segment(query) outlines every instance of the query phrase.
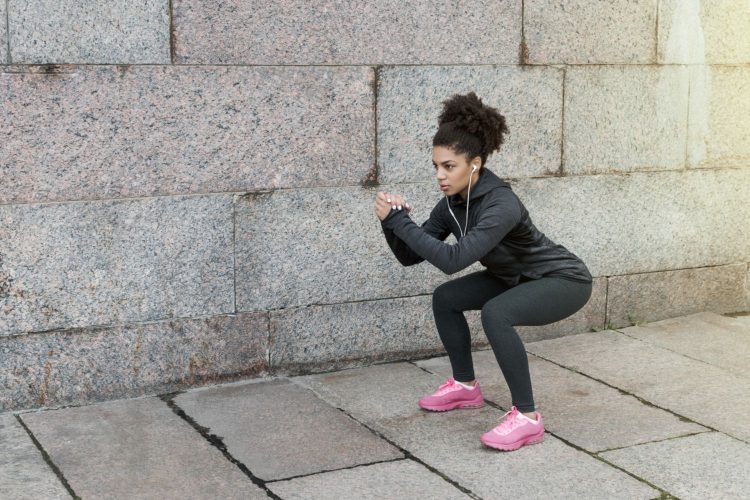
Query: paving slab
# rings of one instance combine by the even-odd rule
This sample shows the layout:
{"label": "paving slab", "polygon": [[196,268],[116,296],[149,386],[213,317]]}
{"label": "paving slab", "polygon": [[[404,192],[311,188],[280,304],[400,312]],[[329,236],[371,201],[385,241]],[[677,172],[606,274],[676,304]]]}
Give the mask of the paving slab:
{"label": "paving slab", "polygon": [[611,330],[605,330],[540,341],[526,344],[527,350],[536,355],[585,374],[639,397],[659,407],[667,409],[703,425],[708,426],[746,441],[750,440],[750,427],[747,423],[747,415],[750,410],[750,379],[725,370]]}
{"label": "paving slab", "polygon": [[485,447],[479,439],[480,435],[498,424],[503,412],[488,405],[480,409],[454,411],[442,413],[425,411],[418,407],[416,400],[426,392],[433,392],[442,381],[441,377],[426,372],[410,363],[390,363],[348,370],[335,374],[322,374],[294,377],[293,382],[310,386],[324,399],[365,421],[379,432],[429,465],[478,496],[485,498],[498,498],[498,492],[512,491],[514,497],[545,497],[553,490],[559,492],[563,484],[565,489],[558,498],[652,498],[659,495],[657,490],[548,434],[542,443],[508,453]]}
{"label": "paving slab", "polygon": [[221,437],[229,453],[248,468],[256,476],[265,481],[405,457],[401,451],[334,407],[315,396],[310,390],[284,379],[276,379],[268,381],[234,384],[200,389],[184,393],[174,398],[174,402],[199,425],[209,428],[211,433]]}
{"label": "paving slab", "polygon": [[187,498],[268,499],[266,492],[257,486],[236,466],[226,459],[220,451],[206,440],[188,423],[175,414],[164,401],[154,397],[113,401],[86,406],[26,413],[20,416],[61,472],[74,492],[81,498],[133,499],[138,498],[182,499]]}
{"label": "paving slab", "polygon": [[605,459],[645,479],[684,500],[697,499],[750,499],[750,475],[747,468],[750,463],[750,445],[718,432],[709,432],[630,447],[601,453]]}
{"label": "paving slab", "polygon": [[629,327],[617,330],[625,334],[664,348],[713,365],[731,372],[750,378],[750,324],[746,325],[731,318],[711,312],[702,312],[653,322],[646,325]]}
{"label": "paving slab", "polygon": [[[644,404],[636,398],[611,387],[532,355],[528,356],[536,409],[543,415],[546,430],[589,451],[595,452],[710,430],[682,419],[664,410]],[[473,351],[475,374],[480,383],[485,398],[508,409],[512,403],[509,389],[492,350]],[[419,366],[443,377],[453,375],[447,355],[415,362]]]}
{"label": "paving slab", "polygon": [[0,464],[0,498],[17,500],[26,499],[69,499],[70,495],[48,464],[44,460],[42,454],[14,415],[10,413],[0,415]]}
{"label": "paving slab", "polygon": [[289,480],[267,483],[268,488],[285,500],[328,500],[333,498],[350,499],[355,490],[357,500],[378,500],[391,499],[458,500],[471,498],[456,487],[418,462],[409,459],[369,465],[323,473]]}

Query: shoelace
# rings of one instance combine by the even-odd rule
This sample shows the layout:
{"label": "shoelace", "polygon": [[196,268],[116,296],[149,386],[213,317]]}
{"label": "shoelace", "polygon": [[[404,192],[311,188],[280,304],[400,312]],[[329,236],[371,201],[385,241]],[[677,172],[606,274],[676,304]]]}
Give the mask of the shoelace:
{"label": "shoelace", "polygon": [[449,378],[445,383],[441,385],[435,395],[442,395],[448,392],[451,392],[451,388],[455,385],[455,382],[453,378]]}
{"label": "shoelace", "polygon": [[495,431],[500,434],[506,434],[510,432],[514,429],[522,424],[521,420],[518,416],[518,411],[514,406],[512,409],[504,414],[502,418],[510,414],[510,416],[496,427]]}

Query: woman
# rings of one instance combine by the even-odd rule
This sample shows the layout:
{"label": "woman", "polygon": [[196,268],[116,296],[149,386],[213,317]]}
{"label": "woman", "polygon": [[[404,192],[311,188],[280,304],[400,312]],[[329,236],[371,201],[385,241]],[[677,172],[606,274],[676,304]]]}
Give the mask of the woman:
{"label": "woman", "polygon": [[[584,262],[562,245],[554,243],[535,227],[526,209],[507,183],[485,167],[487,157],[503,144],[503,133],[509,133],[504,118],[495,108],[484,105],[473,91],[465,95],[456,95],[443,102],[444,108],[438,119],[439,128],[433,139],[433,162],[437,182],[445,197],[432,210],[428,219],[419,227],[408,215],[412,207],[401,195],[381,191],[376,194],[375,209],[388,244],[400,263],[407,266],[426,260],[447,274],[455,273],[479,261],[486,269],[447,282],[437,287],[432,296],[432,307],[438,332],[450,360],[453,374],[433,393],[418,400],[421,408],[436,411],[483,407],[484,400],[473,370],[470,333],[463,311],[481,309],[482,325],[511,393],[512,405],[501,423],[481,436],[481,442],[490,447],[508,451],[543,441],[544,427],[541,415],[535,408],[526,351],[514,325],[541,325],[558,321],[575,313],[588,302],[592,291],[592,277]],[[458,242],[448,245],[444,240],[452,233]]]}

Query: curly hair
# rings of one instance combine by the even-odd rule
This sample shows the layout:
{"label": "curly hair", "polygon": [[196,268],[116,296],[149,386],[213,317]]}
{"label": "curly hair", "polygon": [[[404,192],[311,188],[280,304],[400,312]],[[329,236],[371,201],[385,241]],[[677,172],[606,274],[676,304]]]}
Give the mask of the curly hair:
{"label": "curly hair", "polygon": [[439,129],[433,138],[433,146],[442,146],[450,148],[457,154],[464,154],[469,159],[480,156],[484,167],[488,156],[498,149],[504,141],[503,134],[509,133],[505,118],[494,108],[484,104],[474,91],[464,95],[456,94],[446,100],[442,101],[443,109],[438,118]]}

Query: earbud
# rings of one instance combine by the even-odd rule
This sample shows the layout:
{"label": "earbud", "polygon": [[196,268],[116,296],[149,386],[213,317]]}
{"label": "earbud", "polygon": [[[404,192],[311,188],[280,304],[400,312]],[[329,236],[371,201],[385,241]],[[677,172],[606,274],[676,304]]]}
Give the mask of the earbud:
{"label": "earbud", "polygon": [[472,172],[476,171],[477,169],[477,168],[476,164],[473,164],[472,167]]}

